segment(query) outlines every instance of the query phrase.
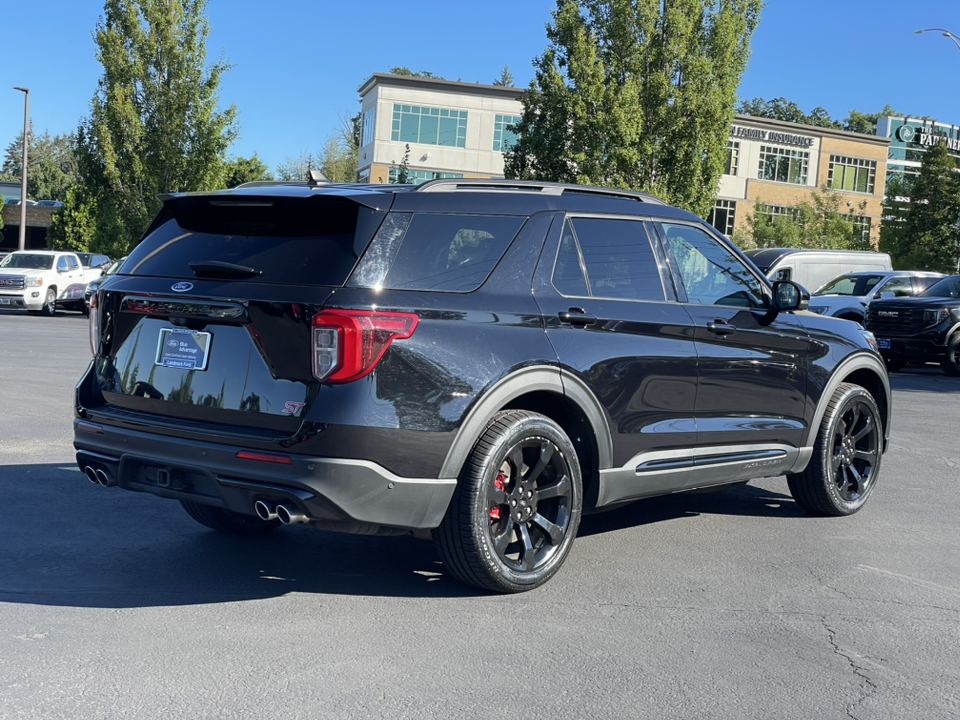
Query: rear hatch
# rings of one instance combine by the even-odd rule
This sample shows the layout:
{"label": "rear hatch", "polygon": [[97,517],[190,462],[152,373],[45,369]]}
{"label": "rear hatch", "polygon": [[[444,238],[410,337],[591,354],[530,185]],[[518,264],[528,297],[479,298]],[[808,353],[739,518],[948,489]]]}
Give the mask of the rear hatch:
{"label": "rear hatch", "polygon": [[147,414],[152,425],[169,422],[185,429],[213,424],[271,434],[287,435],[296,432],[321,387],[314,375],[310,323],[334,290],[344,284],[383,218],[392,196],[386,193],[330,194],[309,190],[304,196],[222,194],[169,197],[144,239],[130,255],[119,273],[104,281],[92,325],[92,341],[98,349],[94,369],[104,401],[117,416],[133,422]]}

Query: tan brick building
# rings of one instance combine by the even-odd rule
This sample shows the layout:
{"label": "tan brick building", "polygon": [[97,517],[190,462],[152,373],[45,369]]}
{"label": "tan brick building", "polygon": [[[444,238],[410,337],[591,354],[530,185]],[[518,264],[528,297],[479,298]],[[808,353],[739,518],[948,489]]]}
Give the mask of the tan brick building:
{"label": "tan brick building", "polygon": [[812,192],[819,187],[827,186],[840,191],[864,238],[876,248],[878,244],[889,138],[848,132],[808,125],[737,115],[734,120],[728,141],[727,164],[719,186],[718,200],[709,221],[722,232],[731,235],[738,230],[748,230],[747,216],[755,211],[756,204],[761,201],[771,215],[787,215],[801,202],[810,200]]}

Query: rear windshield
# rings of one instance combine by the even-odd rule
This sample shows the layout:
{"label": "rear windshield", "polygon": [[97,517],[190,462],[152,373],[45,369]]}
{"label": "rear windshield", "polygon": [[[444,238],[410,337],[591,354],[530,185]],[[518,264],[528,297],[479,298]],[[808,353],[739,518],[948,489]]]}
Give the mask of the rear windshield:
{"label": "rear windshield", "polygon": [[156,227],[136,248],[123,265],[120,274],[192,279],[198,278],[189,263],[228,263],[252,269],[261,273],[244,281],[286,284],[338,286],[344,283],[382,219],[383,215],[340,197],[311,197],[232,200],[213,198],[188,198],[175,201],[174,207],[163,209],[155,222]]}
{"label": "rear windshield", "polygon": [[53,268],[53,255],[25,254],[11,254],[4,258],[0,263],[0,267],[6,268],[29,269],[36,269],[43,270]]}

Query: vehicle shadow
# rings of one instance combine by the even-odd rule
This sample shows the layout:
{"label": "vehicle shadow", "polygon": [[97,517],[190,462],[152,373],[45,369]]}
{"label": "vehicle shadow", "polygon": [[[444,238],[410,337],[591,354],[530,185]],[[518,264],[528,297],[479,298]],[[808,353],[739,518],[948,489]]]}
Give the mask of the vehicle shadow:
{"label": "vehicle shadow", "polygon": [[693,517],[703,514],[715,514],[754,517],[811,517],[796,504],[790,495],[768,490],[764,488],[748,484],[729,486],[717,490],[705,492],[681,493],[639,501],[608,511],[587,515],[582,519],[578,536],[587,536],[676,519]]}
{"label": "vehicle shadow", "polygon": [[[0,601],[76,607],[121,608],[199,604],[271,598],[296,593],[423,598],[460,598],[486,595],[447,576],[431,543],[408,536],[379,538],[328,533],[301,526],[283,527],[263,537],[235,537],[214,532],[192,521],[176,502],[91,484],[76,468],[66,465],[0,465],[0,492],[6,501],[0,506],[0,522],[5,540],[0,550]],[[583,519],[579,534],[588,536],[634,526],[709,513],[789,517],[801,513],[786,496],[750,486],[740,486],[707,494],[683,495],[649,500]]]}
{"label": "vehicle shadow", "polygon": [[928,364],[926,365],[907,365],[900,370],[890,374],[891,387],[894,391],[907,392],[960,393],[960,378],[947,376],[938,365]]}

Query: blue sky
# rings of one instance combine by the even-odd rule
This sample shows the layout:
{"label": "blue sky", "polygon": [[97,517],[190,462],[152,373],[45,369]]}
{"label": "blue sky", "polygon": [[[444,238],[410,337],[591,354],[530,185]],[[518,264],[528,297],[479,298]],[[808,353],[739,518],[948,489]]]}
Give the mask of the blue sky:
{"label": "blue sky", "polygon": [[[527,86],[533,75],[532,60],[546,48],[545,24],[550,21],[554,0],[467,2],[427,0],[346,2],[330,0],[209,0],[208,13],[212,30],[208,45],[208,59],[224,58],[233,66],[221,82],[220,103],[237,106],[240,136],[230,152],[246,157],[256,152],[271,169],[302,152],[317,152],[342,118],[358,111],[357,87],[372,74],[398,65],[432,72],[447,79],[491,83],[507,63],[518,86]],[[769,0],[752,43],[752,57],[739,90],[741,99],[787,97],[808,112],[818,105],[840,120],[852,109],[873,113],[889,103],[896,109],[960,125],[960,99],[955,80],[960,74],[960,47],[938,33],[913,34],[919,28],[944,27],[960,35],[960,1],[946,0],[924,4],[887,0]],[[30,87],[30,115],[36,132],[72,132],[87,112],[101,72],[92,35],[103,8],[102,0],[6,0],[0,19],[4,50],[0,65],[0,151],[13,141],[23,125],[23,95],[12,87]]]}

